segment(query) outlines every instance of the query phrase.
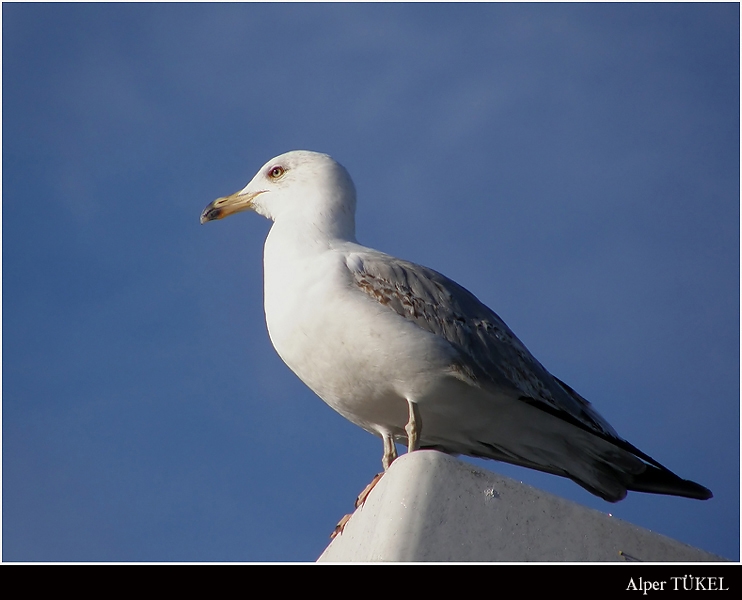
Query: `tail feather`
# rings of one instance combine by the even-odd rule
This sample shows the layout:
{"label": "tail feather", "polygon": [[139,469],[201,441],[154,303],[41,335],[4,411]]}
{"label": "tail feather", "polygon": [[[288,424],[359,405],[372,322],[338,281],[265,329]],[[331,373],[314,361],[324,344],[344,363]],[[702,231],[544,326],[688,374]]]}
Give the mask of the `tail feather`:
{"label": "tail feather", "polygon": [[709,489],[695,482],[681,478],[664,467],[658,468],[647,464],[647,469],[641,474],[632,476],[627,485],[627,489],[633,491],[670,495],[702,500],[710,499],[714,496]]}
{"label": "tail feather", "polygon": [[497,460],[569,478],[591,493],[609,502],[617,502],[625,498],[627,491],[632,491],[676,496],[702,500],[714,497],[709,489],[695,482],[681,478],[655,460],[626,443],[635,453],[595,436],[587,436],[583,434],[575,437],[589,442],[581,445],[565,444],[566,454],[560,458],[543,449],[520,447],[521,455],[492,443],[478,442],[476,449],[471,448],[460,453]]}

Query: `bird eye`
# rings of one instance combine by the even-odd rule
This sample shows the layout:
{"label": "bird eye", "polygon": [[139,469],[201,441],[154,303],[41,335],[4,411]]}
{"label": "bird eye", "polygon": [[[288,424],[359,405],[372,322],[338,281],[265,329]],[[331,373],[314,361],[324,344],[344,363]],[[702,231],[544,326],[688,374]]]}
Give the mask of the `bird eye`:
{"label": "bird eye", "polygon": [[269,173],[268,173],[270,178],[275,180],[281,177],[285,172],[284,168],[280,166],[275,166],[270,169]]}

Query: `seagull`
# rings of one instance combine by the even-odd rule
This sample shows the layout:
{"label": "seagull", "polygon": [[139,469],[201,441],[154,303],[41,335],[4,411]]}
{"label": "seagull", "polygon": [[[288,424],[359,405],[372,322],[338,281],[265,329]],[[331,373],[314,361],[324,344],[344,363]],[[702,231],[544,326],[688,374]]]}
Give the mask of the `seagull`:
{"label": "seagull", "polygon": [[500,318],[466,289],[436,271],[358,244],[355,234],[356,189],[347,170],[328,155],[309,151],[290,151],[267,162],[241,191],[215,200],[204,209],[199,220],[204,224],[248,209],[273,221],[264,246],[264,307],[269,336],[279,356],[296,375],[334,410],[383,441],[383,465],[385,472],[397,456],[395,442],[406,443],[409,452],[422,448],[501,461],[568,478],[608,502],[620,501],[630,490],[708,500],[713,494],[704,486],[681,478],[619,436],[593,406],[568,385],[548,372]]}

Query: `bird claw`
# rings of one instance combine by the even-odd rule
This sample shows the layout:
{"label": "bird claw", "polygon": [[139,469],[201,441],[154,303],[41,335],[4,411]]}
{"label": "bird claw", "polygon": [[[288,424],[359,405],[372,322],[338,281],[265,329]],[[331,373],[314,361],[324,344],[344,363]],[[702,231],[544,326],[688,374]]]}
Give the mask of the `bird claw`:
{"label": "bird claw", "polygon": [[366,499],[372,490],[377,484],[383,475],[385,473],[381,473],[377,474],[358,496],[355,502],[355,509],[359,508],[365,503]]}
{"label": "bird claw", "polygon": [[334,540],[335,538],[343,532],[345,526],[351,517],[351,514],[346,514],[338,523],[335,528],[333,532],[331,533],[330,538]]}
{"label": "bird claw", "polygon": [[[355,502],[355,508],[358,509],[364,504],[368,496],[381,478],[384,473],[378,473],[358,496]],[[329,537],[333,540],[342,533],[352,514],[346,514],[338,523]]]}

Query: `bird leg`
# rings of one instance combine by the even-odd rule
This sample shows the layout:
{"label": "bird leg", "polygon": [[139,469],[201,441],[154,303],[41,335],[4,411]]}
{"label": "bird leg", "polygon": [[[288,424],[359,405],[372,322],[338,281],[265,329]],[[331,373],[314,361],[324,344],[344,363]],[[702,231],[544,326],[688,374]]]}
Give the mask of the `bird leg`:
{"label": "bird leg", "polygon": [[408,400],[409,412],[409,419],[405,429],[408,439],[408,453],[419,449],[419,441],[422,428],[422,421],[419,409],[416,403]]}
{"label": "bird leg", "polygon": [[[419,449],[419,440],[422,424],[420,412],[417,404],[408,400],[409,412],[409,419],[405,428],[408,438],[408,453]],[[385,432],[382,435],[383,439],[384,451],[382,462],[384,468],[384,472],[388,470],[391,464],[398,456],[393,436]],[[360,507],[365,501],[368,495],[378,482],[384,473],[379,473],[373,479],[360,494],[357,499],[355,504],[356,508]]]}
{"label": "bird leg", "polygon": [[[408,439],[408,452],[412,452],[419,449],[419,441],[422,424],[419,408],[416,403],[408,400],[409,414],[408,422],[405,427]],[[382,459],[382,464],[385,472],[388,470],[392,463],[398,456],[393,436],[386,432],[382,433],[384,451]],[[358,496],[355,502],[355,508],[358,509],[364,504],[368,496],[384,474],[383,472],[376,475]],[[343,532],[345,526],[352,515],[345,515],[337,525],[330,537],[333,539]]]}
{"label": "bird leg", "polygon": [[355,507],[358,508],[364,503],[367,497],[386,471],[388,470],[391,464],[398,456],[393,436],[391,434],[384,432],[382,434],[384,450],[382,461],[384,472],[377,474],[361,493],[359,495],[355,503]]}
{"label": "bird leg", "polygon": [[[391,434],[384,432],[382,434],[384,451],[382,461],[384,472],[389,468],[391,464],[398,456],[394,440]],[[355,503],[356,510],[362,506],[370,493],[384,474],[383,472],[376,475],[358,496]],[[346,514],[336,526],[329,538],[333,539],[341,534],[352,515]]]}
{"label": "bird leg", "polygon": [[[409,412],[409,419],[405,428],[408,438],[408,453],[419,449],[419,440],[422,424],[419,408],[417,404],[408,400]],[[384,473],[388,470],[391,464],[398,456],[393,436],[385,432],[382,435],[383,439],[384,451],[382,462],[384,469]],[[379,472],[359,495],[354,506],[358,508],[364,503],[367,497],[384,474]]]}
{"label": "bird leg", "polygon": [[384,451],[382,461],[384,471],[388,470],[391,464],[397,457],[397,452],[393,437],[388,433],[382,433],[383,439],[383,445]]}
{"label": "bird leg", "polygon": [[364,503],[367,497],[386,471],[388,470],[391,464],[398,456],[393,436],[386,432],[382,433],[384,452],[382,459],[382,463],[384,470],[384,472],[377,474],[358,496],[355,503],[355,507],[358,508]]}

